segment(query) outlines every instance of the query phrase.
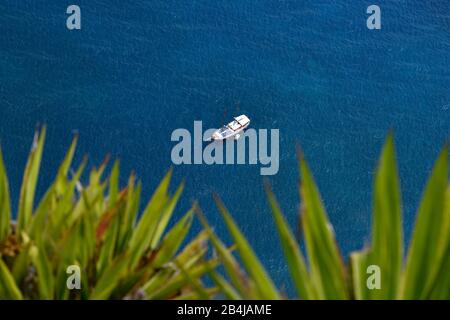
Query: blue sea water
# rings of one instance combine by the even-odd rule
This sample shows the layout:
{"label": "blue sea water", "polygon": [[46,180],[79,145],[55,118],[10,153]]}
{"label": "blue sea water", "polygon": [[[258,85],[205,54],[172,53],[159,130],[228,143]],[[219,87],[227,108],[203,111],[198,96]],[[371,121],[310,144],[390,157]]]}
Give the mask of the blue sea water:
{"label": "blue sea water", "polygon": [[[193,120],[203,120],[204,127],[217,127],[223,120],[224,108],[230,118],[238,110],[251,118],[253,128],[280,128],[280,169],[277,175],[268,178],[292,227],[297,225],[299,204],[295,144],[300,144],[316,178],[339,244],[344,255],[363,246],[370,238],[372,182],[378,156],[388,129],[394,129],[400,170],[406,243],[413,229],[415,213],[426,179],[441,147],[450,134],[450,2],[446,0],[375,1],[382,9],[382,30],[368,30],[366,9],[374,1],[356,0],[273,1],[149,0],[128,1],[110,0],[1,0],[0,8],[0,140],[9,174],[12,195],[17,199],[23,170],[36,124],[45,123],[49,126],[39,190],[41,194],[52,179],[75,131],[80,133],[80,140],[76,161],[88,153],[91,166],[99,164],[107,153],[122,160],[122,183],[133,169],[143,182],[145,199],[149,197],[166,170],[171,166],[171,132],[177,128],[193,129]],[[174,167],[174,185],[186,177],[186,190],[177,211],[180,217],[196,198],[219,234],[225,237],[226,231],[211,198],[213,191],[221,196],[276,282],[290,292],[289,278],[263,191],[263,180],[256,165],[185,165]],[[66,28],[66,7],[78,3],[82,13],[82,30],[70,31]]]}

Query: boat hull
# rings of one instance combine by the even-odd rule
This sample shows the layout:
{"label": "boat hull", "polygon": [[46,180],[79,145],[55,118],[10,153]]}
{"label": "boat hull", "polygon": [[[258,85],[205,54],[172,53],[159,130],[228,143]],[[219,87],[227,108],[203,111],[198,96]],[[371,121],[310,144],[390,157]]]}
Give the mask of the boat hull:
{"label": "boat hull", "polygon": [[227,135],[223,135],[225,136],[219,134],[219,130],[215,131],[212,136],[211,139],[211,140],[215,141],[226,140],[232,138],[233,138],[238,134],[239,134],[245,130],[249,125],[250,124],[246,124],[245,126]]}

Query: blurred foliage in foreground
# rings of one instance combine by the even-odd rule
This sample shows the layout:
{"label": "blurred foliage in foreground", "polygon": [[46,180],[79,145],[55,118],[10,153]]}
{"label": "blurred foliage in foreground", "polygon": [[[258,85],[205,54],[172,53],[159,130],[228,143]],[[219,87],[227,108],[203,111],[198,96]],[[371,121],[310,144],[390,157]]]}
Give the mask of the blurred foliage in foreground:
{"label": "blurred foliage in foreground", "polygon": [[[450,299],[450,188],[448,184],[448,150],[446,146],[439,156],[423,193],[422,200],[418,209],[415,227],[405,259],[403,244],[400,187],[393,138],[389,135],[383,149],[375,176],[373,202],[372,240],[370,245],[361,251],[352,253],[348,265],[344,262],[337,245],[332,227],[329,222],[319,192],[304,158],[300,156],[300,170],[301,176],[300,193],[302,208],[300,214],[300,224],[306,250],[306,258],[301,250],[291,229],[287,224],[273,193],[267,184],[266,192],[292,281],[299,297],[303,299]],[[216,202],[236,246],[236,250],[244,267],[240,267],[236,259],[226,251],[225,247],[209,228],[205,218],[201,215],[203,223],[210,235],[213,245],[219,254],[231,284],[222,288],[228,298],[263,299],[277,299],[282,297],[245,238],[220,200],[216,197]],[[373,265],[378,271],[380,276],[378,285],[373,282],[375,273]]]}
{"label": "blurred foliage in foreground", "polygon": [[[210,298],[216,289],[206,289],[199,279],[218,263],[207,259],[207,234],[203,231],[182,247],[193,220],[193,210],[188,212],[168,230],[169,223],[184,186],[179,186],[174,195],[168,193],[171,171],[163,179],[138,220],[137,216],[140,202],[141,185],[135,181],[135,177],[131,174],[127,187],[122,190],[118,188],[119,164],[115,163],[108,178],[103,180],[105,164],[90,172],[88,185],[83,186],[78,182],[85,167],[86,160],[71,175],[70,170],[76,144],[75,138],[51,185],[35,208],[35,194],[45,138],[45,129],[36,134],[25,170],[18,205],[17,222],[11,221],[11,207],[7,176],[1,153],[0,160],[0,299],[171,299]],[[81,273],[81,290],[69,290],[67,284],[70,274],[67,268],[72,265],[79,265]]]}
{"label": "blurred foliage in foreground", "polygon": [[[70,170],[76,144],[75,139],[57,173],[55,180],[35,207],[35,193],[45,137],[45,128],[36,135],[25,170],[18,205],[17,222],[12,221],[11,207],[7,175],[0,151],[0,299],[208,299],[216,297],[231,299],[278,299],[286,297],[275,285],[250,245],[219,198],[214,198],[233,241],[232,250],[214,233],[201,209],[196,205],[169,229],[169,223],[184,186],[180,185],[173,196],[168,193],[171,171],[165,176],[138,220],[141,185],[132,174],[125,189],[119,190],[119,163],[115,163],[108,178],[103,178],[106,165],[91,171],[88,185],[82,186],[79,181],[85,167],[85,160],[74,173]],[[425,189],[417,214],[416,226],[406,256],[403,247],[400,187],[393,140],[389,134],[381,155],[375,177],[373,200],[372,242],[367,248],[351,254],[348,264],[343,261],[318,190],[304,158],[300,157],[300,194],[302,205],[300,220],[306,255],[302,252],[292,230],[288,225],[269,186],[266,187],[267,196],[291,277],[300,299],[450,299],[450,189],[448,185],[448,148],[444,148],[435,165]],[[81,267],[81,290],[67,289],[67,268],[73,264]],[[195,210],[203,226],[203,230],[189,241],[186,239]],[[380,276],[379,289],[369,289],[374,264],[378,269]],[[210,246],[214,251],[213,255],[208,253]],[[204,285],[207,277],[211,286]],[[224,271],[216,271],[219,264]]]}

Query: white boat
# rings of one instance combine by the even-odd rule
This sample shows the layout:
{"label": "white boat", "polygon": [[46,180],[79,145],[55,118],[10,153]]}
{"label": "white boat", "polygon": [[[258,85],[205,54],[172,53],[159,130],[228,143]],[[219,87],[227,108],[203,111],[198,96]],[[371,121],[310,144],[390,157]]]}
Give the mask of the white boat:
{"label": "white boat", "polygon": [[227,139],[233,137],[237,140],[240,136],[240,133],[249,126],[250,122],[250,119],[245,115],[242,115],[235,117],[234,120],[221,128],[217,130],[212,134],[211,139],[214,140],[222,140]]}

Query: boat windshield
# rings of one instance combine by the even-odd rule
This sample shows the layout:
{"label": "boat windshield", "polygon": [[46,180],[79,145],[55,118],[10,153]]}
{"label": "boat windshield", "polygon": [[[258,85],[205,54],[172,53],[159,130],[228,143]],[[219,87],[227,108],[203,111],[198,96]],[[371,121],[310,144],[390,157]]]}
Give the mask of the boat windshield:
{"label": "boat windshield", "polygon": [[226,136],[232,133],[234,133],[226,126],[224,126],[220,128],[217,132],[222,136]]}
{"label": "boat windshield", "polygon": [[239,129],[241,126],[241,124],[239,122],[235,121],[234,121],[230,123],[229,122],[228,126],[230,129],[234,131]]}

